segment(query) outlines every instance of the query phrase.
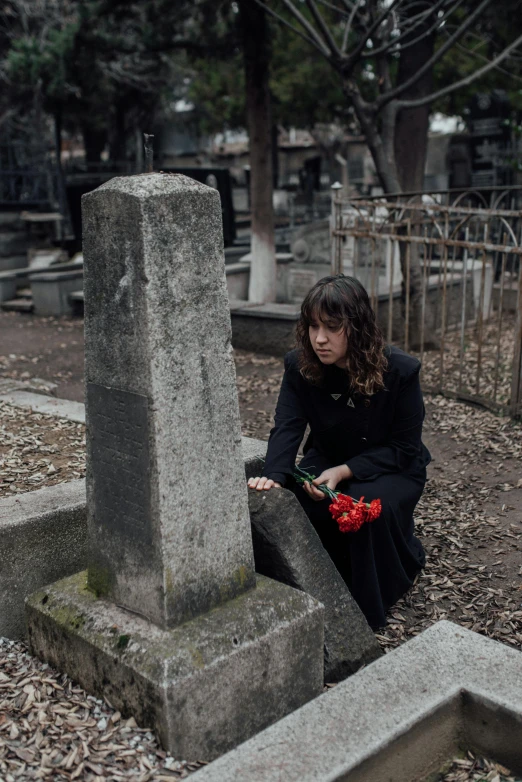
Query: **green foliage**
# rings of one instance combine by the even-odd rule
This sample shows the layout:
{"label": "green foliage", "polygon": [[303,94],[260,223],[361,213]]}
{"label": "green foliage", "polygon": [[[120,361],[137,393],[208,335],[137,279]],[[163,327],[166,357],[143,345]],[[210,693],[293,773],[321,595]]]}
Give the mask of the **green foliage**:
{"label": "green foliage", "polygon": [[188,99],[195,104],[196,116],[201,132],[207,134],[218,132],[228,129],[236,129],[245,126],[245,80],[242,55],[238,50],[226,59],[219,59],[215,57],[211,59],[198,58],[191,63],[193,73],[187,95]]}
{"label": "green foliage", "polygon": [[[488,61],[494,58],[512,41],[522,33],[522,20],[519,0],[501,0],[484,13],[478,24],[453,47],[436,65],[434,71],[434,89],[440,89],[474,73]],[[465,117],[473,97],[478,92],[488,92],[497,89],[506,90],[515,113],[522,111],[522,66],[518,55],[509,58],[498,68],[492,70],[466,87],[461,88],[435,103],[432,109],[450,115],[457,115]],[[448,20],[447,29],[440,32],[437,41],[437,49],[443,44],[447,38],[474,8],[474,2],[469,0],[456,10]]]}
{"label": "green foliage", "polygon": [[193,6],[186,0],[180,0],[174,4],[159,0],[124,2],[120,0],[42,0],[17,13],[15,6],[9,20],[8,35],[3,36],[0,23],[0,75],[8,87],[0,100],[24,115],[36,101],[47,112],[60,116],[66,128],[111,139],[120,156],[125,135],[133,133],[135,127],[146,121],[149,128],[163,101],[172,101],[180,56],[175,47],[175,37],[183,33],[188,13]]}
{"label": "green foliage", "polygon": [[276,121],[287,127],[291,126],[311,128],[317,123],[328,123],[336,120],[349,121],[349,110],[338,75],[327,61],[323,58],[302,39],[281,25],[272,24],[273,38],[271,72],[271,89],[274,100],[274,114]]}
{"label": "green foliage", "polygon": [[44,85],[46,99],[51,102],[64,102],[71,93],[72,88],[68,81],[75,50],[75,41],[79,28],[79,21],[73,21],[61,30],[53,29],[49,31],[47,40],[43,46],[37,36],[27,36],[14,41],[12,47],[7,53],[6,62],[6,71],[8,76],[15,83],[25,89],[37,89],[40,83]]}
{"label": "green foliage", "polygon": [[[274,123],[311,129],[318,122],[327,123],[337,120],[348,121],[351,117],[338,75],[324,58],[293,32],[270,19],[271,46],[270,82]],[[216,45],[213,56],[194,57],[190,60],[191,76],[188,98],[195,104],[197,117],[202,131],[208,133],[245,127],[246,123],[244,67],[240,33],[237,22],[237,15],[229,14],[226,18],[222,16],[214,32],[214,42],[219,45],[220,36],[231,42],[229,47]]]}

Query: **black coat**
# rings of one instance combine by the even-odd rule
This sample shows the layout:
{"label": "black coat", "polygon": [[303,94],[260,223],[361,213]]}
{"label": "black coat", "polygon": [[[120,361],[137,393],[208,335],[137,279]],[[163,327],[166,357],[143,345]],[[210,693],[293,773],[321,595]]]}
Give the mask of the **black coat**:
{"label": "black coat", "polygon": [[[298,498],[339,571],[371,625],[378,628],[385,623],[385,611],[410,588],[425,559],[421,544],[414,535],[413,512],[424,488],[430,455],[421,438],[424,409],[419,378],[420,362],[397,348],[387,348],[388,368],[384,376],[385,388],[370,397],[350,392],[347,373],[334,366],[326,367],[324,385],[318,387],[305,380],[299,372],[297,350],[285,356],[285,372],[269,442],[264,475],[285,484]],[[382,503],[381,517],[354,533],[341,533],[329,513],[328,501],[314,502],[292,478],[296,455],[308,424],[310,429],[301,466],[317,476],[327,468],[345,463],[351,468],[354,478],[339,484],[338,490],[355,498],[380,499]]]}
{"label": "black coat", "polygon": [[384,375],[385,388],[371,396],[350,393],[348,375],[335,365],[326,367],[324,385],[318,387],[303,378],[298,368],[298,351],[294,350],[285,356],[285,370],[275,414],[275,425],[271,432],[265,465],[264,475],[284,484],[288,475],[292,475],[298,449],[309,423],[310,433],[304,448],[305,453],[312,447],[334,465],[347,463],[357,480],[371,480],[385,473],[414,473],[423,470],[430,461],[430,454],[421,439],[422,427],[425,412],[419,380],[420,362],[396,347],[387,348],[388,368]]}

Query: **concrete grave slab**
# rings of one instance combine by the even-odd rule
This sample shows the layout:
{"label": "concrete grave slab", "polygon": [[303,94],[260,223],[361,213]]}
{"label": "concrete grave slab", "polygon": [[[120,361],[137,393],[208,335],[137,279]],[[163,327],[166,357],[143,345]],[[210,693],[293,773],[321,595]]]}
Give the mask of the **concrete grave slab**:
{"label": "concrete grave slab", "polygon": [[190,760],[214,758],[316,696],[322,687],[323,610],[312,597],[260,576],[256,588],[189,622],[169,630],[163,630],[137,614],[132,614],[106,600],[98,600],[87,587],[87,575],[84,571],[31,595],[27,603],[30,648],[36,655],[65,671],[88,691],[105,697],[125,716],[134,716],[138,724],[153,728],[165,747],[175,748],[178,756]]}
{"label": "concrete grave slab", "polygon": [[16,639],[25,636],[24,600],[32,592],[53,581],[76,572],[85,566],[87,553],[87,530],[84,480],[76,480],[1,499],[0,504],[0,635]]}
{"label": "concrete grave slab", "polygon": [[0,233],[0,257],[21,256],[26,253],[27,250],[30,245],[30,239],[24,232],[14,231],[9,232],[5,231]]}
{"label": "concrete grave slab", "polygon": [[27,259],[26,254],[21,254],[19,255],[10,255],[4,257],[0,255],[0,274],[10,272],[27,266]]}
{"label": "concrete grave slab", "polygon": [[418,782],[439,768],[462,748],[467,748],[499,762],[518,775],[522,774],[522,658],[521,652],[446,621],[441,621],[303,707],[192,776],[194,782],[348,782]]}
{"label": "concrete grave slab", "polygon": [[74,271],[53,271],[39,272],[30,276],[30,281],[35,313],[39,315],[49,315],[54,316],[69,315],[72,311],[69,294],[77,290],[83,277],[83,272],[81,268]]}
{"label": "concrete grave slab", "polygon": [[70,420],[80,423],[85,423],[85,406],[81,403],[54,397],[48,395],[19,390],[4,392],[0,394],[0,400],[16,406],[30,408],[37,412]]}
{"label": "concrete grave slab", "polygon": [[382,652],[373,632],[321,542],[319,537],[294,495],[285,488],[266,492],[249,491],[249,503],[252,528],[256,572],[302,590],[319,600],[325,608],[324,676],[327,683],[340,681],[380,656]]}
{"label": "concrete grave slab", "polygon": [[[28,595],[54,581],[84,569],[87,565],[87,517],[85,480],[75,480],[0,499],[0,636],[16,639],[26,637],[24,600]],[[266,442],[242,436],[242,454],[247,478],[255,472],[266,452]]]}

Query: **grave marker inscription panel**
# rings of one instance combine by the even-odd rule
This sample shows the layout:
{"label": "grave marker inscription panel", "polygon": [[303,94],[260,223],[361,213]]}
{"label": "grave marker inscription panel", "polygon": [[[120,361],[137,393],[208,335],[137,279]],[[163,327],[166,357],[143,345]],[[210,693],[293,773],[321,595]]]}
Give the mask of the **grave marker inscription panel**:
{"label": "grave marker inscription panel", "polygon": [[152,544],[151,517],[150,477],[149,463],[148,400],[145,396],[94,384],[87,383],[87,394],[90,411],[90,433],[91,476],[94,486],[94,503],[93,515],[95,522],[106,530],[135,537],[147,545]]}

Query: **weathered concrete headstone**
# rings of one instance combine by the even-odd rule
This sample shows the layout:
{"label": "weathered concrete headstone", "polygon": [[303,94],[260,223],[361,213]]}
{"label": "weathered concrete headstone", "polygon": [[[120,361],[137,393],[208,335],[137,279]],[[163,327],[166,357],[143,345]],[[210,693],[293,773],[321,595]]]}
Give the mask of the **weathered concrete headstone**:
{"label": "weathered concrete headstone", "polygon": [[324,673],[326,682],[340,681],[358,670],[362,665],[372,662],[382,654],[375,636],[295,496],[289,491],[283,489],[266,492],[249,491],[249,504],[253,538],[256,572],[302,590],[319,600],[325,607],[324,648]]}
{"label": "weathered concrete headstone", "polygon": [[156,175],[112,182],[84,198],[86,401],[88,460],[87,501],[93,548],[88,580],[92,588],[127,608],[138,610],[161,626],[175,625],[251,588],[255,580],[244,483],[238,477],[243,471],[234,366],[228,336],[228,313],[221,245],[216,241],[220,228],[214,207],[216,191],[177,175]]}
{"label": "weathered concrete headstone", "polygon": [[32,651],[68,672],[90,691],[104,694],[115,707],[156,729],[166,748],[185,757],[212,759],[317,695],[322,687],[323,607],[314,598],[262,577],[256,583],[244,472],[224,266],[220,201],[218,192],[180,175],[152,174],[111,180],[83,199],[86,346],[87,502],[91,554],[88,571],[58,582],[27,599],[28,631]]}

